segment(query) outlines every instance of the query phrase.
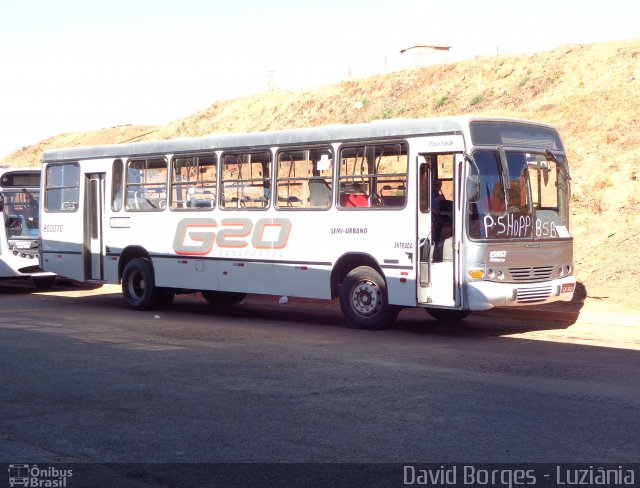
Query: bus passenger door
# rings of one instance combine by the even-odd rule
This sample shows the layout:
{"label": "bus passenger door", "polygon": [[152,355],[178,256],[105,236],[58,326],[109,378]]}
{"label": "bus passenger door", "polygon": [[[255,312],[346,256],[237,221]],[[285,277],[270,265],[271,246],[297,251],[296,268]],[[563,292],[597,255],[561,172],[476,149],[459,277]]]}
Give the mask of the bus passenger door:
{"label": "bus passenger door", "polygon": [[86,175],[85,213],[84,256],[85,280],[90,281],[96,280],[99,281],[104,280],[104,268],[105,250],[103,244],[103,239],[102,224],[104,209],[105,179],[105,173],[94,173]]}
{"label": "bus passenger door", "polygon": [[419,248],[418,287],[417,298],[419,303],[447,307],[454,307],[459,299],[455,282],[455,264],[457,257],[455,251],[455,243],[460,239],[456,237],[454,213],[455,189],[453,174],[454,170],[454,154],[430,153],[418,155],[418,200],[418,242]]}
{"label": "bus passenger door", "polygon": [[418,156],[418,172],[419,176],[418,181],[418,277],[417,281],[418,289],[418,303],[428,303],[431,298],[431,290],[432,286],[430,273],[431,245],[431,220],[429,204],[430,198],[430,187],[429,182],[431,177],[430,166],[425,162],[423,156]]}

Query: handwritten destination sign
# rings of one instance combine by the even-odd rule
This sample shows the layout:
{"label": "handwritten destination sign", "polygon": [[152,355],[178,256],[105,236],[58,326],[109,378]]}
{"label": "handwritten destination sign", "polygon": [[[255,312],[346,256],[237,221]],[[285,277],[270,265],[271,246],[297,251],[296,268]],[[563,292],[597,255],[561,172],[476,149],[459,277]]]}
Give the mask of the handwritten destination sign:
{"label": "handwritten destination sign", "polygon": [[537,238],[556,238],[560,237],[559,229],[555,222],[547,218],[538,218],[534,221],[532,215],[527,213],[509,213],[505,214],[485,214],[483,218],[483,238],[530,238],[535,236]]}

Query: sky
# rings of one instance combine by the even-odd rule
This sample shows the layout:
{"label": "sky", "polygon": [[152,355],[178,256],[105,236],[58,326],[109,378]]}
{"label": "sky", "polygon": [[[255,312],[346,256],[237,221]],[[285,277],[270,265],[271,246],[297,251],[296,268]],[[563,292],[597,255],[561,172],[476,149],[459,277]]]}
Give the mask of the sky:
{"label": "sky", "polygon": [[204,109],[217,101],[261,93],[271,89],[303,89],[392,71],[407,66],[399,50],[419,44],[451,46],[448,60],[455,61],[480,56],[508,55],[552,49],[560,45],[640,38],[640,3],[636,0],[609,0],[605,2],[561,0],[325,0],[319,1],[265,0],[15,0],[0,3],[0,160],[18,149],[54,135],[124,125],[162,125]]}

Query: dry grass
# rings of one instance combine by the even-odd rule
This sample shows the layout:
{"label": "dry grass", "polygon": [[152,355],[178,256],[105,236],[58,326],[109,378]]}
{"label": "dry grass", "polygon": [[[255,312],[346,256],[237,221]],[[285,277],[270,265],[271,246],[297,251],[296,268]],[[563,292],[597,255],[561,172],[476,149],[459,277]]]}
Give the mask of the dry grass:
{"label": "dry grass", "polygon": [[40,160],[44,148],[116,143],[132,140],[153,140],[218,132],[246,132],[312,126],[336,123],[353,123],[393,117],[422,117],[465,114],[503,115],[543,121],[555,125],[563,137],[572,166],[573,210],[572,231],[575,237],[576,276],[586,286],[587,295],[610,307],[640,309],[634,292],[640,275],[640,71],[640,39],[619,42],[564,46],[554,50],[527,55],[478,58],[454,64],[435,66],[342,82],[334,85],[293,92],[277,91],[230,100],[218,101],[200,112],[162,127],[117,127],[94,132],[55,136],[10,155],[3,163],[15,166],[29,166]]}

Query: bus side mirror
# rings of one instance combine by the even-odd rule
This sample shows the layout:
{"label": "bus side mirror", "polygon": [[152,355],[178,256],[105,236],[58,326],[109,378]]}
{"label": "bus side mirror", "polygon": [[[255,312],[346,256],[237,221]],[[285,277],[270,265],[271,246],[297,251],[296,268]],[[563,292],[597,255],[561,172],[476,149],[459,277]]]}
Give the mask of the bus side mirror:
{"label": "bus side mirror", "polygon": [[4,196],[0,195],[0,212],[3,212],[4,210]]}
{"label": "bus side mirror", "polygon": [[479,175],[470,175],[466,182],[466,194],[468,203],[477,203],[478,201],[480,191],[479,180]]}

